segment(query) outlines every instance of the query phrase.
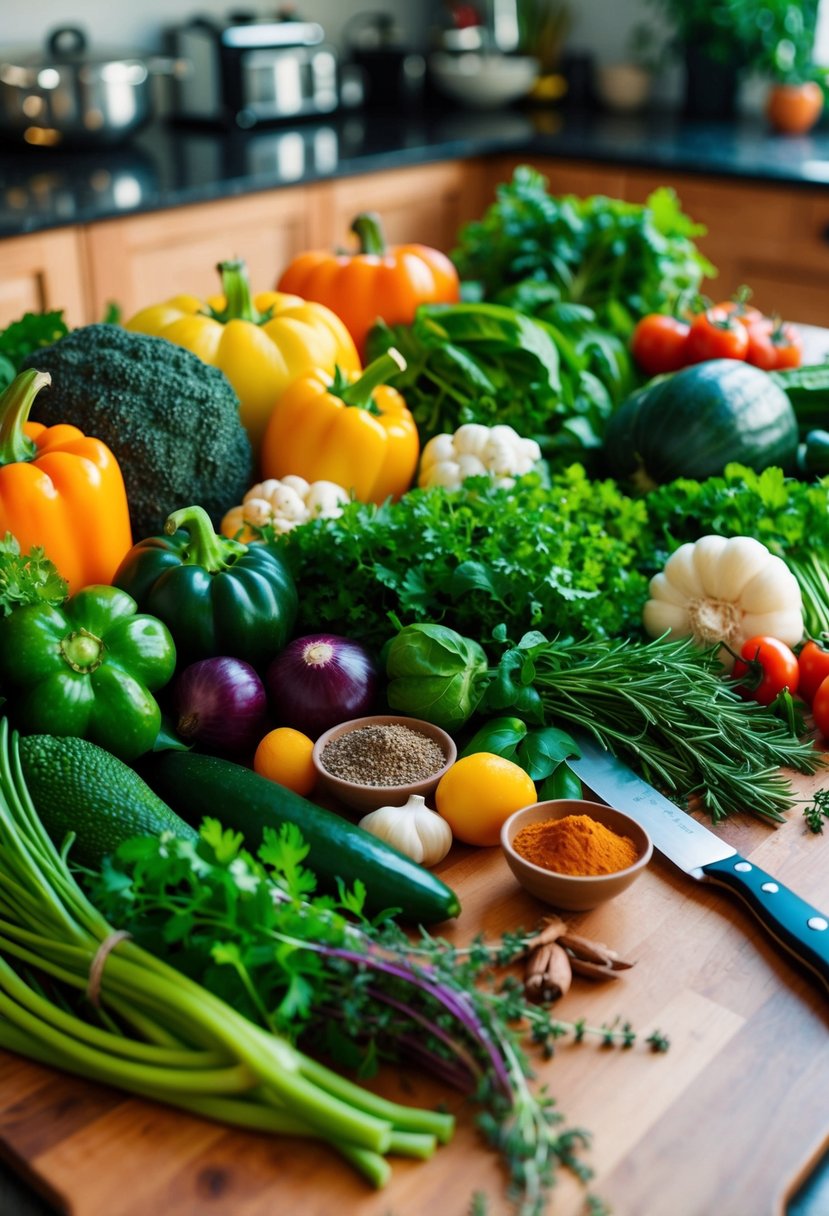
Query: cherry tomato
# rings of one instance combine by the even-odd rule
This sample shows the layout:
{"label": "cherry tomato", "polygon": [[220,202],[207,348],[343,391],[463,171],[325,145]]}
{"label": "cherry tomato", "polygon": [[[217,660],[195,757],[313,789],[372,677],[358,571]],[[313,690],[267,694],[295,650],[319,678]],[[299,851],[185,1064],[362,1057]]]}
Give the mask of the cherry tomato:
{"label": "cherry tomato", "polygon": [[778,319],[765,318],[748,326],[749,343],[746,361],[768,371],[800,366],[802,358],[802,340],[794,326],[784,323]]}
{"label": "cherry tomato", "polygon": [[740,694],[763,705],[769,705],[783,689],[788,688],[790,693],[797,693],[800,673],[797,657],[788,645],[771,636],[758,636],[747,640],[740,649],[741,658],[734,662],[733,674],[736,679],[749,677],[749,683],[739,688]]}
{"label": "cherry tomato", "polygon": [[638,321],[631,339],[631,353],[638,366],[650,376],[678,370],[685,365],[685,346],[690,327],[687,323],[669,315],[659,314],[649,314]]}
{"label": "cherry tomato", "polygon": [[697,363],[712,359],[725,358],[745,360],[749,344],[749,336],[746,327],[737,320],[732,313],[712,306],[697,315],[692,322],[686,343],[685,352],[687,363]]}
{"label": "cherry tomato", "polygon": [[732,300],[722,302],[714,306],[716,310],[723,311],[747,327],[755,323],[765,320],[765,314],[759,309],[746,303],[750,293],[741,289]]}
{"label": "cherry tomato", "polygon": [[829,739],[829,676],[822,681],[815,693],[812,705],[812,715],[816,729],[825,739]]}
{"label": "cherry tomato", "polygon": [[824,649],[816,640],[809,640],[801,649],[798,657],[799,675],[798,693],[807,703],[811,704],[820,685],[829,675],[829,650]]}

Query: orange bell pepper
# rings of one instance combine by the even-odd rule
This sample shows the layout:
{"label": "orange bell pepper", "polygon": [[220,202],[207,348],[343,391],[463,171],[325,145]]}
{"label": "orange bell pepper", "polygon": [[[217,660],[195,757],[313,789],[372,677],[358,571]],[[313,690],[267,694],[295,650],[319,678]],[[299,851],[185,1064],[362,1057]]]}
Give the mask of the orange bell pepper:
{"label": "orange bell pepper", "polygon": [[355,253],[314,250],[301,253],[291,261],[278,282],[278,291],[297,293],[305,299],[323,304],[336,313],[346,325],[362,357],[368,332],[380,316],[389,326],[412,323],[417,307],[425,303],[453,303],[459,300],[459,276],[449,257],[439,250],[417,243],[386,247],[379,216],[370,211],[356,216],[351,228],[360,242]]}
{"label": "orange bell pepper", "polygon": [[262,451],[262,469],[264,478],[280,478],[293,473],[309,481],[328,480],[346,488],[359,500],[380,504],[389,497],[398,498],[411,486],[418,460],[420,447],[416,424],[400,393],[383,380],[406,367],[402,356],[392,348],[368,366],[358,378],[337,368],[334,377],[318,368],[296,380],[277,400],[265,432]]}
{"label": "orange bell pepper", "polygon": [[0,397],[0,536],[11,531],[24,553],[40,545],[68,584],[70,594],[90,584],[109,584],[118,566],[132,544],[127,498],[120,467],[110,449],[98,439],[85,436],[77,427],[61,424],[50,427],[26,420],[37,393],[51,382],[50,374],[31,370],[21,372]]}

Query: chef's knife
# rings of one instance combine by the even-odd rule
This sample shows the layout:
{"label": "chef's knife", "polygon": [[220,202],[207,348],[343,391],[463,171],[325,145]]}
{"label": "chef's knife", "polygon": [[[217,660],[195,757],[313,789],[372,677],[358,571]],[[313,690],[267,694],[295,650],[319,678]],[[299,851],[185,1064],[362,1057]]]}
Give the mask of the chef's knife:
{"label": "chef's knife", "polygon": [[779,881],[745,858],[711,831],[658,792],[609,751],[581,733],[570,732],[580,748],[581,756],[567,763],[595,793],[610,805],[628,814],[643,826],[651,836],[655,848],[692,878],[722,885],[743,899],[774,939],[808,967],[829,987],[829,917],[790,891]]}

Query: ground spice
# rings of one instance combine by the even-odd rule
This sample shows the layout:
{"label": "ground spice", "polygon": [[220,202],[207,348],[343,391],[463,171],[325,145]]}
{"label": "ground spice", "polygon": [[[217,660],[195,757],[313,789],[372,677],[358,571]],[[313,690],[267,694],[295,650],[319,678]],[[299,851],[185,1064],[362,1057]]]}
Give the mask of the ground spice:
{"label": "ground spice", "polygon": [[330,741],[323,749],[320,758],[322,766],[335,777],[374,787],[399,786],[426,779],[443,768],[447,759],[441,747],[434,739],[401,723],[372,725],[357,728]]}
{"label": "ground spice", "polygon": [[514,850],[531,863],[558,873],[583,876],[613,873],[631,866],[638,858],[637,848],[628,837],[619,835],[604,825],[586,815],[569,815],[559,819],[551,819],[525,826],[517,833],[512,842]]}

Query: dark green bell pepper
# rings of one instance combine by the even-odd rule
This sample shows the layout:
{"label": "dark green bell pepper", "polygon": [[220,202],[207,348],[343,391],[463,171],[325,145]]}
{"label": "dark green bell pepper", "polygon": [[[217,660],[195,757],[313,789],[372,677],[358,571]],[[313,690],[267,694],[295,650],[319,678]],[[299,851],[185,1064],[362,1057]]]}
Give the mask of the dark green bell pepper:
{"label": "dark green bell pepper", "polygon": [[165,535],[148,538],[136,544],[124,558],[112,581],[135,598],[141,609],[163,620],[173,633],[181,663],[217,655],[231,656],[257,666],[268,662],[288,642],[296,617],[298,602],[294,580],[280,558],[264,544],[246,544],[217,535],[206,512],[197,505],[174,512],[165,523]]}
{"label": "dark green bell pepper", "polygon": [[87,738],[127,762],[152,749],[161,724],[161,709],[151,693],[169,682],[176,664],[176,650],[171,634],[161,621],[138,612],[135,600],[122,590],[106,585],[95,585],[84,588],[59,606],[29,603],[0,620],[0,684],[9,697],[11,716],[22,731]]}

